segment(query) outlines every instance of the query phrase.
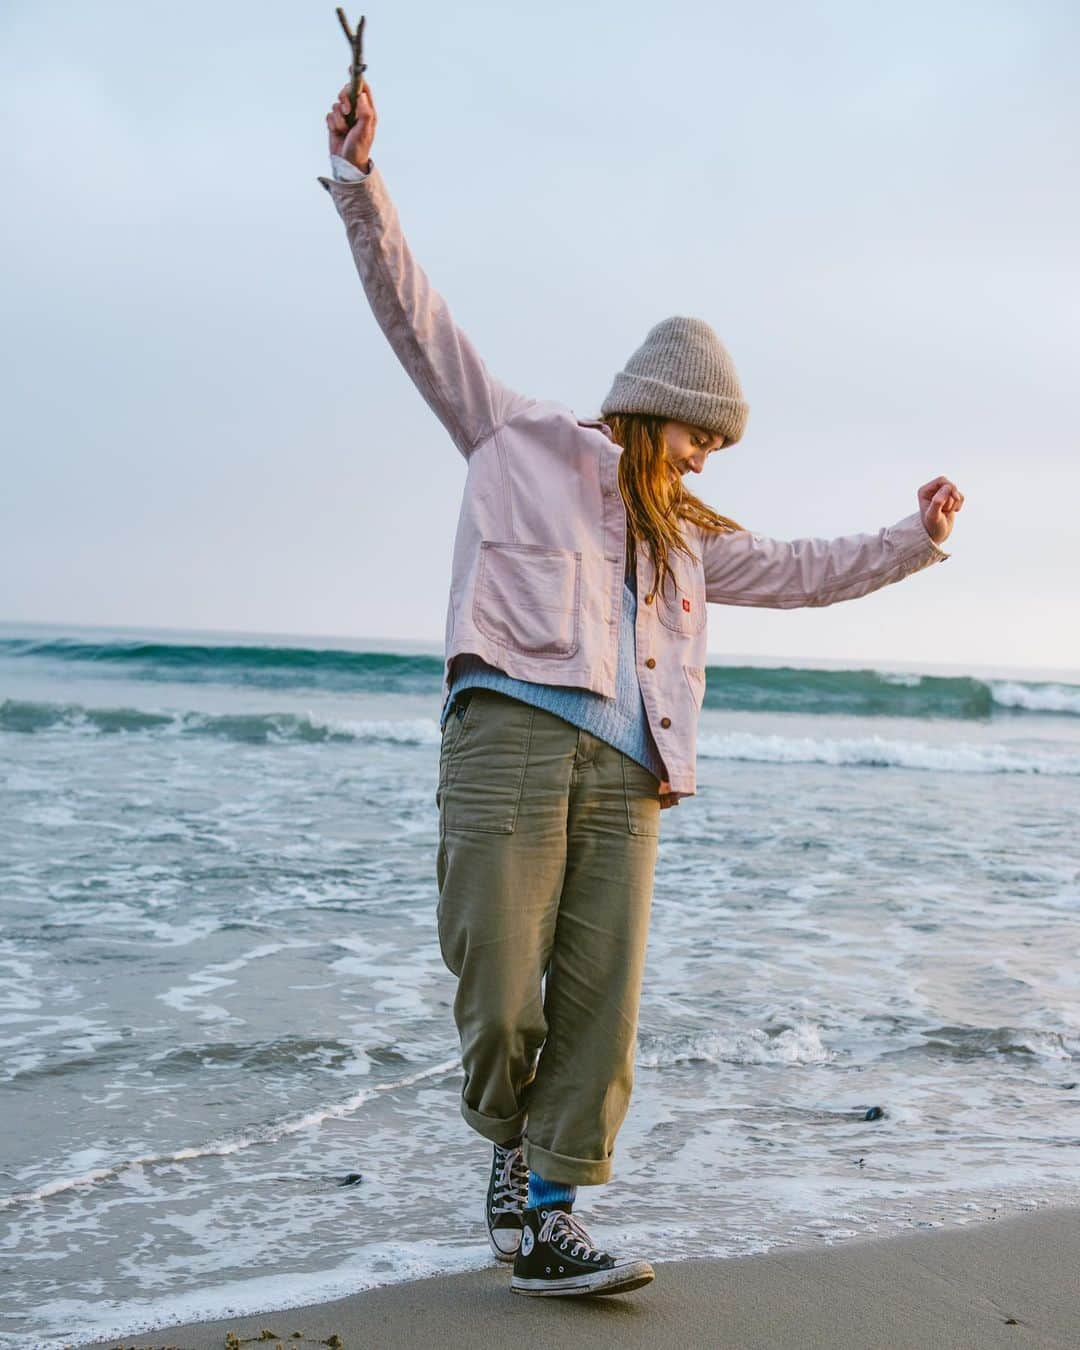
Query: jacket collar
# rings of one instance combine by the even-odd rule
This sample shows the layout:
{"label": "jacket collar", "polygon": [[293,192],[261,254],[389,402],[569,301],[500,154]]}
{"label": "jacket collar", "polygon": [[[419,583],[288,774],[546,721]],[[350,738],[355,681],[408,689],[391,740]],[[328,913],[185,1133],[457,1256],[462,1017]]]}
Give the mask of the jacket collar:
{"label": "jacket collar", "polygon": [[609,440],[612,439],[611,430],[609,425],[601,420],[597,419],[591,420],[577,419],[577,424],[586,427],[594,427],[601,428],[605,433]]}

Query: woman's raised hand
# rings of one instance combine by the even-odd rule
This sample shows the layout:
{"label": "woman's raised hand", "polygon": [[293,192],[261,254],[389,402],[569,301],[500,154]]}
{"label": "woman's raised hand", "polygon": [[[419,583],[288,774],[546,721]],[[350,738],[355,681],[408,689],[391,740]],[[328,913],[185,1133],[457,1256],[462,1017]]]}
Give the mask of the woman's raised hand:
{"label": "woman's raised hand", "polygon": [[330,153],[342,156],[356,167],[367,171],[377,122],[377,113],[371,97],[370,86],[365,78],[360,91],[355,124],[350,130],[346,125],[345,116],[350,110],[349,85],[344,86],[326,118],[329,134]]}
{"label": "woman's raised hand", "polygon": [[955,484],[945,476],[940,476],[920,487],[917,495],[923,523],[932,541],[940,546],[951,533],[955,514],[963,505],[964,497]]}

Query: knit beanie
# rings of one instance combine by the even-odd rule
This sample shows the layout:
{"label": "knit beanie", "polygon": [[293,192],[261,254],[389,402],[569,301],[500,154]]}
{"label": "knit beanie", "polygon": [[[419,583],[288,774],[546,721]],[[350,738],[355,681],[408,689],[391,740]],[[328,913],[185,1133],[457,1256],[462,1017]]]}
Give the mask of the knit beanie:
{"label": "knit beanie", "polygon": [[723,436],[727,446],[741,439],[749,413],[731,357],[716,333],[704,320],[677,315],[657,323],[617,376],[601,408],[602,417],[612,413],[637,413],[652,414],[693,425]]}

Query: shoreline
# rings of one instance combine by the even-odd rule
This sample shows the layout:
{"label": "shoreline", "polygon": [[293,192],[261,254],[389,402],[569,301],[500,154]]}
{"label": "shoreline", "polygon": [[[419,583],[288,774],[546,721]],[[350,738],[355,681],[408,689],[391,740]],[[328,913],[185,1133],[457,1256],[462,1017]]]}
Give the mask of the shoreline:
{"label": "shoreline", "polygon": [[[225,1350],[227,1333],[262,1344],[308,1347],[339,1337],[341,1350],[413,1350],[423,1344],[498,1350],[531,1337],[538,1345],[604,1350],[684,1350],[713,1346],[741,1350],[991,1350],[1035,1347],[1062,1350],[1080,1345],[1080,1206],[1061,1206],[935,1229],[856,1238],[822,1248],[775,1249],[759,1255],[655,1262],[655,1283],[629,1294],[583,1299],[529,1299],[509,1292],[510,1269],[500,1266],[372,1288],[344,1298],[290,1309],[173,1326],[107,1340],[63,1342],[66,1350],[100,1350],[168,1345],[171,1350]],[[259,1341],[266,1327],[276,1336]]]}

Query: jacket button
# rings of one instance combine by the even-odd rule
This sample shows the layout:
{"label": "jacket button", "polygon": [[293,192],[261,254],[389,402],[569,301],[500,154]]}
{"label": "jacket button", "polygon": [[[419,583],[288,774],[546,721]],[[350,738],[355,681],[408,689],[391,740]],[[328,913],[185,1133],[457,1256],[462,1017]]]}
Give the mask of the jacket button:
{"label": "jacket button", "polygon": [[653,595],[646,595],[643,601],[647,604],[651,604],[653,600]]}
{"label": "jacket button", "polygon": [[650,657],[651,658],[646,659],[645,664],[647,667],[651,669],[655,667],[656,663],[655,659]]}
{"label": "jacket button", "polygon": [[663,717],[660,721],[661,727],[666,728],[670,727],[671,723],[671,719],[668,717]]}

